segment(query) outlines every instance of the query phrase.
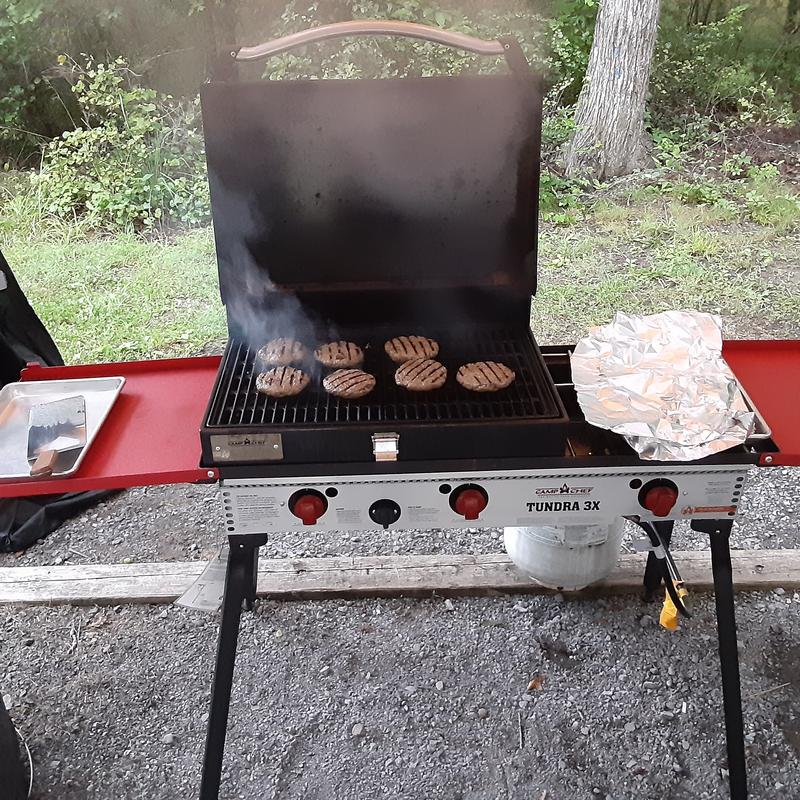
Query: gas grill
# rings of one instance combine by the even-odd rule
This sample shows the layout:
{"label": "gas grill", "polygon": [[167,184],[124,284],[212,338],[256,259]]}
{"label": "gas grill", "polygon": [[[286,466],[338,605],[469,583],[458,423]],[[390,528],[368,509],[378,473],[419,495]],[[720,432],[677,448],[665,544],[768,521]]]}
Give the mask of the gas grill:
{"label": "gas grill", "polygon": [[[200,799],[218,798],[240,611],[255,600],[258,548],[272,531],[407,527],[556,526],[586,534],[582,553],[614,546],[608,531],[621,531],[619,517],[634,519],[649,533],[651,547],[644,587],[652,594],[664,580],[678,607],[683,608],[664,565],[676,572],[667,550],[674,520],[683,518],[710,534],[716,591],[732,798],[746,797],[741,714],[728,540],[748,466],[775,447],[766,430],[759,440],[691,464],[643,463],[621,437],[586,424],[571,385],[568,350],[551,348],[543,355],[530,330],[530,303],[536,292],[536,246],[542,89],[514,39],[489,42],[407,23],[365,21],[330,25],[223,55],[216,78],[201,94],[221,296],[226,308],[229,336],[201,431],[202,465],[219,476],[230,551]],[[506,59],[510,74],[397,80],[283,81],[244,80],[239,68],[303,44],[341,35],[407,35]],[[259,347],[277,336],[297,339],[310,351],[328,341],[345,339],[365,349],[365,369],[376,377],[376,390],[358,401],[337,400],[323,391],[321,368],[305,362],[312,384],[296,397],[272,400],[255,391]],[[418,395],[397,386],[383,342],[406,333],[436,338],[449,380],[442,389]],[[489,395],[471,394],[453,380],[460,364],[492,359],[512,367],[517,378],[508,389]]]}

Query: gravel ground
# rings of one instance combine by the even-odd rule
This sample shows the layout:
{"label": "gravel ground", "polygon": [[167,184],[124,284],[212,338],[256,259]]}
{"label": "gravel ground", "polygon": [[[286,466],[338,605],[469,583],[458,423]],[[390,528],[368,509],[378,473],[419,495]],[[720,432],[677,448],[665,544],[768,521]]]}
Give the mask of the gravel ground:
{"label": "gravel ground", "polygon": [[[712,599],[703,594],[695,598],[695,618],[674,635],[657,628],[652,608],[631,597],[587,602],[554,597],[391,600],[266,603],[243,619],[222,798],[446,798],[450,800],[540,800],[546,790],[548,800],[725,798],[725,759]],[[0,680],[36,761],[36,797],[63,800],[179,799],[196,797],[217,620],[177,607],[127,607],[97,610],[62,607],[3,611]],[[800,594],[778,591],[768,595],[741,595],[738,606],[748,759],[753,798],[800,798]]]}
{"label": "gravel ground", "polygon": [[[221,509],[216,486],[184,486],[136,488],[117,495],[77,518],[68,522],[52,535],[20,555],[0,555],[0,566],[132,562],[205,559],[210,557],[224,540]],[[498,529],[377,532],[315,532],[311,538],[304,532],[289,532],[276,535],[262,550],[262,555],[270,558],[311,556],[447,553],[488,553],[502,551],[502,535]],[[800,548],[800,496],[797,491],[800,468],[752,469],[741,506],[742,515],[735,528],[733,547],[775,549]],[[676,549],[699,549],[708,547],[707,537],[690,532],[688,524],[678,524],[674,539]]]}
{"label": "gravel ground", "polygon": [[[540,800],[546,789],[546,800],[725,798],[724,749],[712,598],[696,596],[696,617],[675,635],[656,626],[657,610],[632,597],[595,601],[565,601],[558,597],[456,599],[450,608],[441,600],[383,600],[268,603],[244,617],[222,798],[329,799],[366,797],[462,800]],[[174,607],[130,607],[110,609],[34,608],[0,610],[0,687],[36,761],[36,797],[63,800],[179,799],[196,797],[218,618]],[[738,606],[752,798],[800,798],[800,594],[741,595]],[[119,495],[72,521],[23,555],[0,557],[0,566],[195,559],[210,557],[223,538],[216,486],[139,488]],[[264,548],[264,556],[500,551],[499,530],[397,532],[282,534]],[[754,470],[734,535],[735,547],[796,548],[800,507],[796,492],[800,469]],[[679,549],[706,547],[706,539],[680,527],[674,541]],[[525,745],[518,747],[521,720]]]}

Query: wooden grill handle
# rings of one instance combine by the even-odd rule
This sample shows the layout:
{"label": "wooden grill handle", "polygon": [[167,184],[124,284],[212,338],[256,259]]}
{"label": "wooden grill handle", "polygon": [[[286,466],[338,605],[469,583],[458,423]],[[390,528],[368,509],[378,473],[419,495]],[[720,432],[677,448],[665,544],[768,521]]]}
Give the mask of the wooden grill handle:
{"label": "wooden grill handle", "polygon": [[254,46],[231,51],[231,58],[239,62],[250,62],[264,59],[304,45],[329,39],[351,36],[393,36],[413,38],[433,42],[485,56],[505,56],[510,46],[506,40],[484,40],[468,35],[416,23],[388,20],[354,20],[319,26],[282,37]]}

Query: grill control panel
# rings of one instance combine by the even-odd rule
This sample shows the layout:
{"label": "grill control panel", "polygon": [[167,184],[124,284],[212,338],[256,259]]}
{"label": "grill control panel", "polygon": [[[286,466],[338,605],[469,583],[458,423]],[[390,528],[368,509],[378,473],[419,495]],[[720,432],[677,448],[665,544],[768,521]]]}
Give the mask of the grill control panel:
{"label": "grill control panel", "polygon": [[507,471],[487,473],[415,474],[384,476],[349,476],[306,478],[224,480],[221,485],[227,532],[240,534],[278,532],[288,530],[370,530],[412,528],[461,528],[545,525],[608,525],[621,516],[638,516],[646,520],[705,518],[716,519],[735,516],[746,476],[746,467],[727,466],[683,466],[673,469],[654,469],[645,473],[628,468],[564,471]]}

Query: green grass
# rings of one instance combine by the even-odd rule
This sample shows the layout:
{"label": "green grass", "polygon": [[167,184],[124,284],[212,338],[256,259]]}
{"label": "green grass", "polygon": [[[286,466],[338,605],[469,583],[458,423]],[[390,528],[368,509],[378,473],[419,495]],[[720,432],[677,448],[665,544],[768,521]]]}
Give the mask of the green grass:
{"label": "green grass", "polygon": [[[753,186],[742,186],[740,204],[691,204],[657,189],[635,189],[599,200],[579,214],[579,221],[567,226],[544,223],[540,230],[539,291],[534,301],[532,325],[542,342],[573,342],[590,326],[607,322],[617,310],[647,314],[673,308],[693,308],[723,314],[726,336],[800,336],[800,227],[785,187],[759,188],[758,201],[746,196]],[[78,224],[71,225],[44,218],[12,179],[0,183],[0,245],[32,303],[54,337],[68,363],[192,354],[225,339],[224,314],[218,291],[213,239],[210,229],[197,230],[167,239],[145,239],[133,234],[96,236]],[[752,206],[760,202],[764,216],[754,220]]]}
{"label": "green grass", "polygon": [[722,314],[727,337],[794,336],[800,336],[800,227],[793,212],[768,224],[754,223],[746,206],[699,206],[671,200],[657,193],[638,190],[634,193],[600,201],[586,213],[581,223],[567,228],[544,225],[540,232],[540,287],[533,306],[532,324],[542,342],[570,341],[582,335],[588,327],[608,321],[617,310],[646,314],[680,307]]}
{"label": "green grass", "polygon": [[211,230],[200,230],[183,235],[171,241],[148,241],[129,235],[112,238],[90,238],[85,240],[31,239],[0,241],[0,245],[30,301],[55,339],[67,363],[134,359],[196,353],[209,342],[225,340],[224,314],[219,297]]}

